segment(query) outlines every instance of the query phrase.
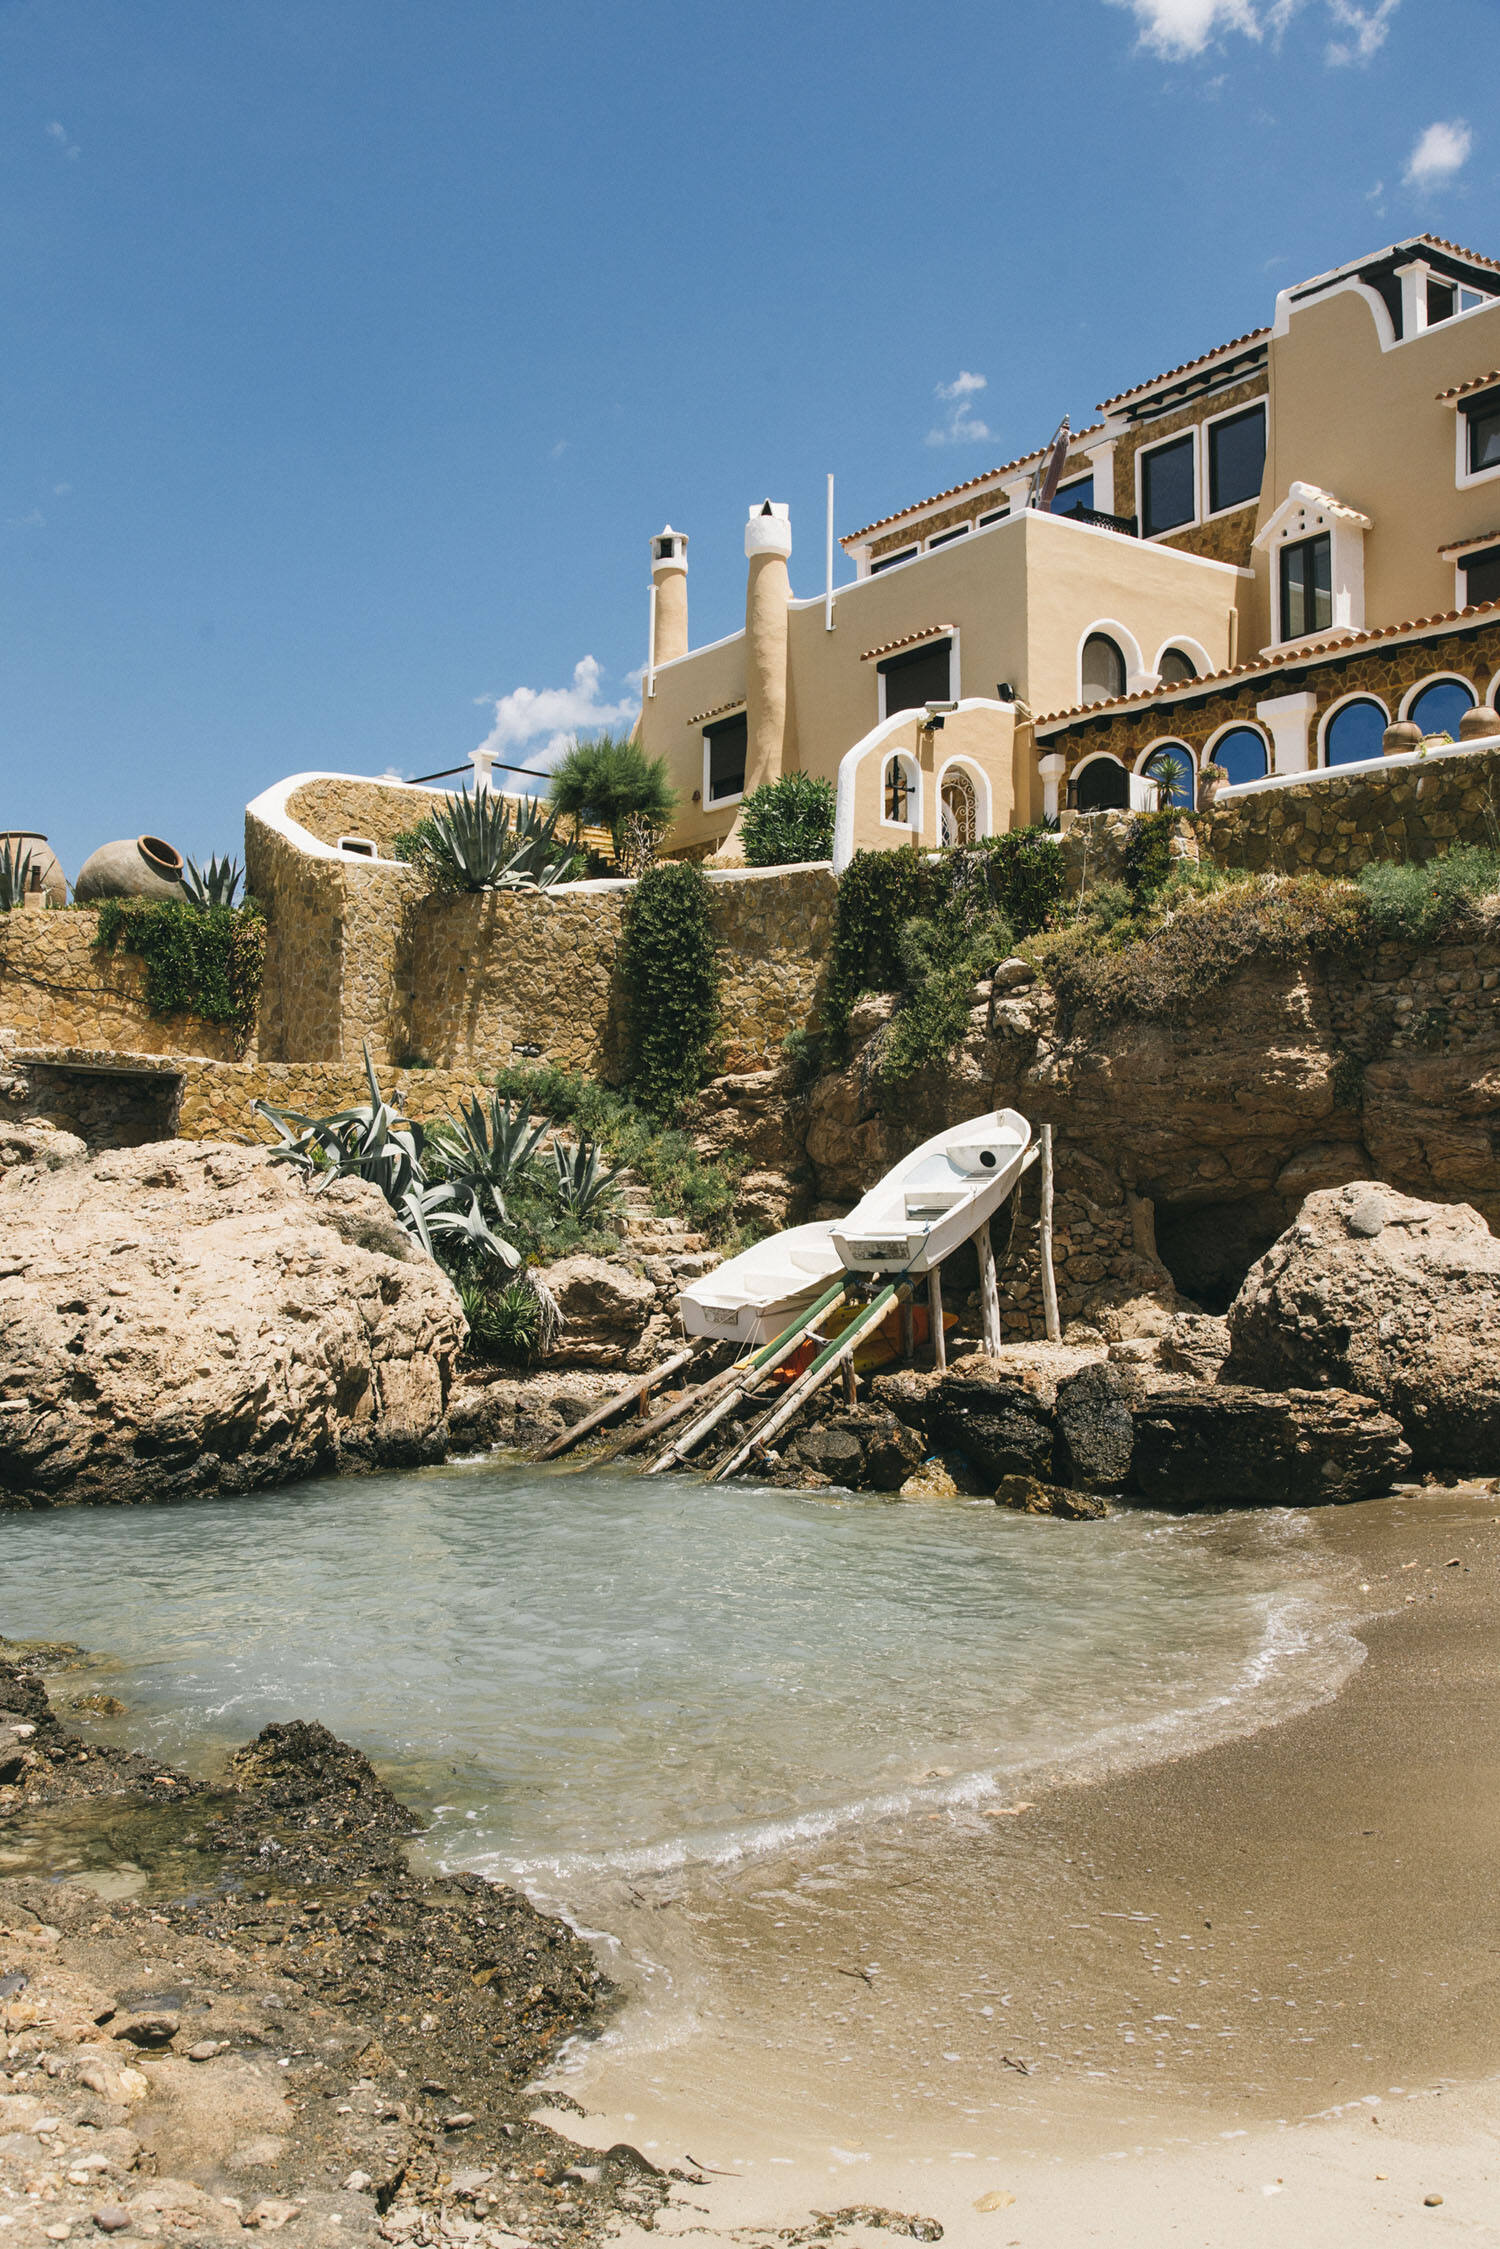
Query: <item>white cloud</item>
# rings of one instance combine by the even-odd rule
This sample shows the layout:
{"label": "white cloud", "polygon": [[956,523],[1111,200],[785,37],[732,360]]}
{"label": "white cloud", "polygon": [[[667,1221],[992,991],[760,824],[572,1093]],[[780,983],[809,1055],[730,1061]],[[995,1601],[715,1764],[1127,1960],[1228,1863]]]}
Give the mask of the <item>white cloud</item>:
{"label": "white cloud", "polygon": [[9,519],[12,527],[29,529],[40,528],[45,525],[46,518],[40,509],[34,507],[26,513]]}
{"label": "white cloud", "polygon": [[45,129],[47,136],[51,138],[58,144],[67,159],[76,160],[80,154],[79,145],[70,142],[66,128],[60,121],[54,120],[48,123]]}
{"label": "white cloud", "polygon": [[543,768],[555,763],[577,731],[614,726],[635,718],[638,704],[632,699],[609,704],[600,700],[601,666],[590,654],[575,666],[571,687],[538,689],[522,686],[499,698],[478,698],[493,705],[494,723],[482,746],[500,758]]}
{"label": "white cloud", "polygon": [[992,435],[986,423],[973,412],[970,401],[987,388],[987,377],[968,371],[961,371],[953,382],[935,386],[935,395],[949,406],[945,424],[929,431],[926,442],[930,445],[987,441]]}
{"label": "white cloud", "polygon": [[1466,162],[1472,147],[1472,132],[1462,119],[1434,122],[1418,138],[1404,172],[1405,183],[1422,192],[1450,183]]}
{"label": "white cloud", "polygon": [[1386,41],[1390,20],[1400,0],[1380,0],[1371,8],[1353,4],[1353,0],[1328,0],[1329,11],[1336,25],[1351,36],[1347,39],[1332,39],[1325,49],[1325,60],[1334,67],[1368,62]]}
{"label": "white cloud", "polygon": [[71,483],[63,482],[53,485],[52,490],[55,496],[66,496],[71,494],[73,490]]}

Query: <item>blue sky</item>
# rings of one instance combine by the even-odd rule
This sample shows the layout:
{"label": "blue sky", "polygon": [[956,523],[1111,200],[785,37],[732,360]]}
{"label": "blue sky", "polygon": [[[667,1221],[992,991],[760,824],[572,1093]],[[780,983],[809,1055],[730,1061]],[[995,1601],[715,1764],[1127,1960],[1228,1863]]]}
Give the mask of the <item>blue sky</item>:
{"label": "blue sky", "polygon": [[46,829],[70,873],[99,841],[150,829],[196,855],[240,845],[245,800],[302,768],[417,774],[455,763],[494,729],[503,758],[540,759],[561,731],[624,711],[644,655],[648,536],[667,518],[690,533],[693,639],[712,639],[741,621],[745,507],[765,493],[792,503],[796,592],[821,588],[824,474],[836,472],[840,531],[1020,453],[1109,393],[1270,318],[1276,288],[1422,227],[1500,255],[1500,125],[1492,121],[1493,0],[935,0],[923,11],[887,0],[521,7],[464,0],[0,0],[0,239],[6,319],[0,366],[0,823]]}

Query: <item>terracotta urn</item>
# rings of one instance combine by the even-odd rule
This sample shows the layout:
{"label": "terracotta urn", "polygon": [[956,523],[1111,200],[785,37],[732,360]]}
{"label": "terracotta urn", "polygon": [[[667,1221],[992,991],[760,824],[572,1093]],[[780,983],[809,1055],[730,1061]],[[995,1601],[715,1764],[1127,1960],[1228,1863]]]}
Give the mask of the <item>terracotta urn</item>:
{"label": "terracotta urn", "polygon": [[1422,730],[1415,722],[1408,720],[1399,720],[1386,727],[1382,739],[1383,754],[1387,756],[1406,754],[1414,751],[1420,746],[1422,739]]}
{"label": "terracotta urn", "polygon": [[81,869],[74,886],[75,903],[84,904],[112,898],[182,898],[182,858],[175,848],[158,837],[144,836],[110,843],[93,852]]}
{"label": "terracotta urn", "polygon": [[39,831],[0,831],[0,847],[9,846],[13,853],[28,855],[31,865],[30,886],[38,901],[54,907],[63,907],[67,900],[67,883],[61,866],[48,844],[46,836]]}

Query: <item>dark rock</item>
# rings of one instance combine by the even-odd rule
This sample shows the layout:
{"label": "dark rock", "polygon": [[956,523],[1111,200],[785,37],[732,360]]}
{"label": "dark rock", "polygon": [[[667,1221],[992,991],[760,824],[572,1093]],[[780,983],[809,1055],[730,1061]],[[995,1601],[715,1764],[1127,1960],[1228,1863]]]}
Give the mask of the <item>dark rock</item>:
{"label": "dark rock", "polygon": [[938,1445],[961,1452],[992,1488],[1006,1475],[1032,1476],[1043,1482],[1053,1480],[1055,1461],[1054,1427],[1048,1411],[1021,1381],[987,1373],[958,1374],[934,1387],[929,1400],[930,1429]]}
{"label": "dark rock", "polygon": [[112,2234],[128,2230],[132,2222],[130,2213],[120,2204],[102,2204],[93,2213],[93,2223],[101,2233]]}
{"label": "dark rock", "polygon": [[1364,1181],[1309,1194],[1295,1222],[1249,1273],[1227,1317],[1232,1349],[1224,1371],[1230,1381],[1340,1386],[1373,1398],[1399,1419],[1418,1466],[1494,1471],[1500,1456],[1500,1245],[1479,1213],[1467,1205],[1421,1202],[1378,1183]]}
{"label": "dark rock", "polygon": [[180,2018],[176,2014],[163,2012],[135,2015],[116,2027],[112,2033],[113,2037],[147,2049],[160,2049],[170,2044],[181,2028]]}
{"label": "dark rock", "polygon": [[790,1450],[789,1459],[849,1488],[897,1492],[924,1454],[922,1439],[889,1409],[866,1402],[828,1416],[800,1436]]}
{"label": "dark rock", "polygon": [[1386,1490],[1411,1468],[1411,1455],[1396,1420],[1370,1399],[1343,1390],[1278,1392],[1224,1385],[1183,1385],[1160,1389],[1135,1408],[1135,1486],[1149,1500],[1172,1506],[1303,1505],[1368,1498]]}
{"label": "dark rock", "polygon": [[1118,1365],[1101,1363],[1086,1367],[1057,1384],[1055,1410],[1058,1437],[1059,1468],[1066,1482],[1089,1490],[1122,1488],[1129,1480],[1134,1446],[1133,1402],[1139,1393],[1140,1382]]}
{"label": "dark rock", "polygon": [[1108,1512],[1108,1502],[1098,1494],[1040,1482],[1027,1476],[1012,1475],[1002,1478],[995,1492],[996,1504],[1011,1510],[1039,1516],[1053,1516],[1071,1520],[1091,1520],[1103,1518]]}

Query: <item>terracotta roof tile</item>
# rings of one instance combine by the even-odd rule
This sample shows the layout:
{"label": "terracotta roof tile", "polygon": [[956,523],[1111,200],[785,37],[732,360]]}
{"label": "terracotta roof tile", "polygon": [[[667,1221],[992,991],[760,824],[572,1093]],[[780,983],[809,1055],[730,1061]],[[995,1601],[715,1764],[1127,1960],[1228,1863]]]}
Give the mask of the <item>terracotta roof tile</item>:
{"label": "terracotta roof tile", "polygon": [[1468,550],[1500,542],[1500,528],[1483,533],[1468,535],[1440,547],[1437,551],[1439,559],[1452,560]]}
{"label": "terracotta roof tile", "polygon": [[1433,234],[1425,233],[1414,239],[1425,241],[1452,254],[1493,271],[1500,272],[1500,261]]}
{"label": "terracotta roof tile", "polygon": [[1211,688],[1258,673],[1277,672],[1306,665],[1318,658],[1338,656],[1383,640],[1450,627],[1465,620],[1493,617],[1500,612],[1500,602],[1488,602],[1384,627],[1298,645],[1294,650],[1255,658],[1246,663],[1169,688],[1072,706],[1060,711],[1038,716],[1035,723],[1037,730],[1130,707],[1144,709],[1169,698],[1174,704]]}
{"label": "terracotta roof tile", "polygon": [[1125,390],[1099,403],[1096,410],[1104,413],[1117,404],[1150,390],[1224,355],[1269,337],[1272,331],[1268,325],[1248,332]]}
{"label": "terracotta roof tile", "polygon": [[884,656],[927,639],[953,633],[956,628],[950,623],[939,623],[918,629],[891,641],[861,653],[860,661],[867,661]]}
{"label": "terracotta roof tile", "polygon": [[1435,394],[1437,403],[1446,403],[1455,401],[1468,394],[1500,383],[1500,368],[1479,376],[1472,377],[1461,383]]}
{"label": "terracotta roof tile", "polygon": [[719,705],[690,716],[684,723],[689,726],[695,726],[739,709],[745,705],[746,697],[742,695]]}
{"label": "terracotta roof tile", "polygon": [[[841,537],[840,544],[845,546],[947,500],[1025,468],[1040,458],[1047,448],[1038,447],[1027,454],[916,502]],[[1097,424],[1070,435],[1070,453],[1103,426]]]}

